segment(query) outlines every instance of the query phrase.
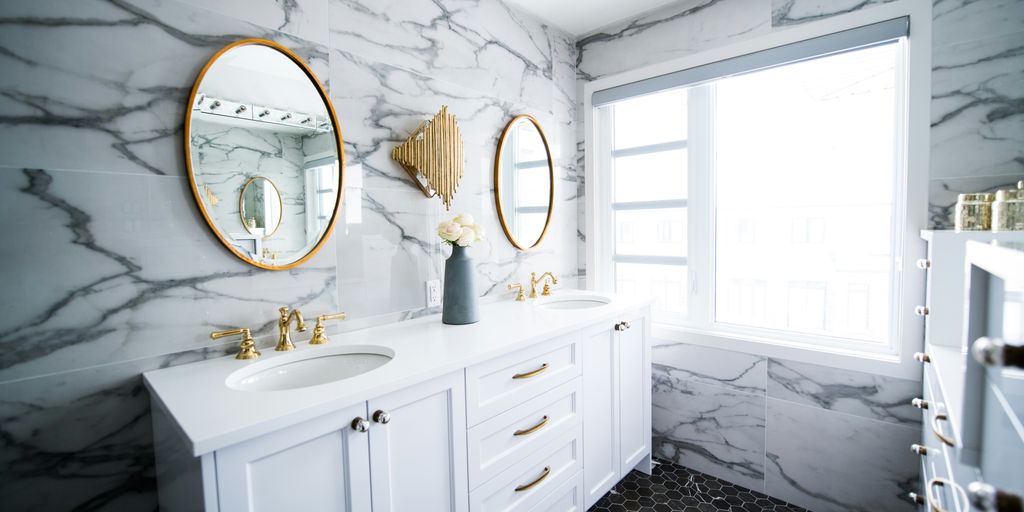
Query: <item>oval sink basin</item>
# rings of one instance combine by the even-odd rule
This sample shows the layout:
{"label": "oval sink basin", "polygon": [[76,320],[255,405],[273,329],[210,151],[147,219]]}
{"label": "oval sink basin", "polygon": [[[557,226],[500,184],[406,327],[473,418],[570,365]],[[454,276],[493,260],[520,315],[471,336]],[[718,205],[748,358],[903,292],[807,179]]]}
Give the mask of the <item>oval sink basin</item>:
{"label": "oval sink basin", "polygon": [[587,294],[588,295],[576,294],[575,295],[559,296],[551,297],[539,300],[536,304],[538,308],[553,310],[569,310],[586,309],[603,306],[610,303],[610,299],[604,296]]}
{"label": "oval sink basin", "polygon": [[350,346],[331,352],[312,351],[297,358],[277,358],[236,371],[229,376],[226,383],[230,388],[242,391],[278,391],[302,388],[334,382],[360,375],[380,367],[392,360],[394,356],[393,351],[384,347],[368,346]]}

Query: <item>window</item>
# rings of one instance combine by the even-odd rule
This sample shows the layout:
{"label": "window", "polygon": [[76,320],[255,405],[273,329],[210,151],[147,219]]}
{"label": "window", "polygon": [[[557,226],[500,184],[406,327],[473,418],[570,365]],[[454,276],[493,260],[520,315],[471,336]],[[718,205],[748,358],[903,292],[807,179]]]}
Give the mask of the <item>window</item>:
{"label": "window", "polygon": [[[599,196],[610,206],[597,209],[597,225],[613,225],[614,237],[600,238],[598,286],[655,298],[655,322],[752,340],[876,353],[893,353],[900,281],[898,265],[904,231],[901,198],[906,171],[906,18],[901,28],[897,19],[785,48],[767,50],[777,61],[764,66],[765,55],[753,54],[761,64],[737,71],[735,62],[715,63],[597,92],[594,96],[595,161],[599,177],[608,185]],[[697,84],[664,87],[674,80]],[[710,77],[708,69],[730,70]]]}

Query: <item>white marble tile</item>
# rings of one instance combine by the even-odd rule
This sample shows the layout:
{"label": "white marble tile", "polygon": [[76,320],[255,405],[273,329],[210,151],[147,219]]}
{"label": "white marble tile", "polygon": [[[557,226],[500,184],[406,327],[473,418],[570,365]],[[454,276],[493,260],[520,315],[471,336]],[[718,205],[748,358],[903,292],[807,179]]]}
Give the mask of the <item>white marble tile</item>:
{"label": "white marble tile", "polygon": [[932,47],[948,46],[952,44],[985,39],[1024,32],[1024,3],[1017,0],[932,0]]}
{"label": "white marble tile", "polygon": [[1024,32],[996,38],[934,48],[932,62],[931,145],[931,179],[962,177],[1003,176],[1024,174],[1024,111],[1020,107],[1024,97]]}
{"label": "white marble tile", "polygon": [[915,427],[920,425],[920,411],[911,405],[911,400],[921,394],[921,382],[789,361],[769,359],[767,393],[769,397],[846,413],[872,419]]}
{"label": "white marble tile", "polygon": [[736,392],[716,386],[710,386],[682,380],[665,372],[661,367],[655,367],[653,374],[653,417],[652,422],[654,455],[758,491],[764,491],[764,454],[765,400],[764,396]]}
{"label": "white marble tile", "polygon": [[548,34],[556,31],[496,0],[468,1],[464,0],[420,1],[402,1],[330,0],[331,48],[369,58],[500,97],[525,102],[548,111],[551,107],[552,50]]}
{"label": "white marble tile", "polygon": [[908,450],[911,444],[920,440],[920,429],[907,427],[769,398],[767,408],[765,485],[767,494],[817,512],[876,511],[912,511],[917,509],[906,497],[906,492],[919,491],[919,458]]}
{"label": "white marble tile", "polygon": [[774,27],[794,25],[816,21],[834,16],[846,14],[877,5],[893,2],[898,0],[772,0],[772,23]]}
{"label": "white marble tile", "polygon": [[578,77],[587,80],[681,57],[695,52],[771,31],[771,0],[686,0],[626,22],[612,25],[579,40]]}
{"label": "white marble tile", "polygon": [[994,192],[1000,189],[1010,189],[1015,187],[1018,180],[1024,179],[1024,172],[1016,176],[990,176],[959,178],[934,179],[929,181],[929,229],[953,229],[955,225],[953,216],[958,194],[963,193],[986,192]]}
{"label": "white marble tile", "polygon": [[326,45],[329,40],[328,17],[328,0],[177,0],[195,7],[214,11],[224,16],[246,21],[259,26],[275,30]]}
{"label": "white marble tile", "polygon": [[42,0],[30,2],[0,2],[0,66],[6,71],[0,74],[0,152],[6,166],[151,174],[184,175],[184,167],[180,142],[184,103],[198,71],[215,52],[228,43],[248,36],[277,40],[305,59],[321,79],[328,76],[326,46],[169,0],[132,0],[123,2]]}
{"label": "white marble tile", "polygon": [[736,391],[765,395],[767,358],[760,356],[676,342],[656,341],[652,349],[653,364],[663,372],[667,372],[675,379],[723,387]]}
{"label": "white marble tile", "polygon": [[269,335],[279,305],[302,307],[309,313],[333,311],[337,306],[334,245],[328,247],[303,266],[287,271],[270,272],[252,267],[228,253],[212,235],[199,216],[184,178],[2,168],[0,174],[0,201],[7,224],[7,241],[0,249],[0,257],[20,270],[11,276],[1,297],[0,342],[0,382],[43,374],[209,346],[208,332],[221,328],[245,326],[262,335]]}

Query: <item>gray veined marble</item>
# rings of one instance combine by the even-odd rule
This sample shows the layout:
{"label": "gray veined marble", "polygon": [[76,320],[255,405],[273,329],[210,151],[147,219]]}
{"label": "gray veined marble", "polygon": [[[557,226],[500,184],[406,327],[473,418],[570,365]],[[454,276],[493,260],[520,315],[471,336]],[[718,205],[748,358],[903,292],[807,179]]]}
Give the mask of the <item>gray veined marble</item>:
{"label": "gray veined marble", "polygon": [[920,395],[921,382],[802,363],[773,359],[769,359],[767,394],[768,398],[774,398],[883,421],[917,427],[921,424],[920,411],[911,405],[911,400]]}
{"label": "gray veined marble", "polygon": [[908,450],[910,445],[920,440],[920,429],[843,414],[769,398],[767,408],[765,488],[767,494],[818,512],[877,511],[895,512],[916,510],[916,506],[906,499],[906,492],[919,492],[919,457]]}
{"label": "gray veined marble", "polygon": [[975,41],[935,49],[932,62],[931,141],[932,151],[930,175],[931,179],[1018,175],[1024,174],[1024,106],[1024,44],[1024,32],[981,41]]}
{"label": "gray veined marble", "polygon": [[180,143],[185,101],[195,76],[206,60],[227,43],[249,36],[277,40],[305,59],[322,80],[328,77],[326,46],[168,0],[84,0],[70,3],[57,0],[42,0],[30,2],[3,2],[0,6],[0,66],[6,71],[0,75],[0,149],[6,166],[168,175],[185,175]]}
{"label": "gray veined marble", "polygon": [[328,0],[178,0],[198,8],[211,10],[225,16],[235,17],[259,26],[272,29],[322,44],[327,45],[329,40],[328,17]]}
{"label": "gray veined marble", "polygon": [[767,0],[687,0],[674,3],[630,21],[612,25],[578,40],[577,77],[589,81],[611,74],[677,58],[717,45],[768,32],[771,28],[771,7]]}
{"label": "gray veined marble", "polygon": [[1024,3],[1017,0],[932,0],[932,46],[936,49],[953,44],[986,39],[1024,32]]}
{"label": "gray veined marble", "polygon": [[801,24],[850,13],[872,6],[897,1],[895,0],[772,0],[772,26],[777,27]]}
{"label": "gray veined marble", "polygon": [[652,422],[654,455],[755,490],[764,491],[764,465],[765,397],[737,392],[719,387],[684,381],[669,374],[661,367],[656,366],[653,372],[653,418]]}
{"label": "gray veined marble", "polygon": [[736,391],[761,395],[765,394],[767,361],[765,357],[713,348],[674,342],[658,342],[652,348],[652,360],[655,367],[679,380],[723,387]]}

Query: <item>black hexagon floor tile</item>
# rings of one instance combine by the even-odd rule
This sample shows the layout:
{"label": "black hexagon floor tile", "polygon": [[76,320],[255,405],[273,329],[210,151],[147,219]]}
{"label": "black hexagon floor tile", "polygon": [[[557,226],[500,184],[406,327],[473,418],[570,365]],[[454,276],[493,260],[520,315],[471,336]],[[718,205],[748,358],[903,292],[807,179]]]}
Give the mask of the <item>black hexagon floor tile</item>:
{"label": "black hexagon floor tile", "polygon": [[808,512],[801,508],[763,494],[687,468],[666,462],[662,462],[655,466],[653,475],[649,476],[634,470],[611,491],[592,507],[589,512],[719,512],[723,511],[770,512]]}

